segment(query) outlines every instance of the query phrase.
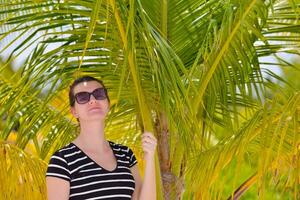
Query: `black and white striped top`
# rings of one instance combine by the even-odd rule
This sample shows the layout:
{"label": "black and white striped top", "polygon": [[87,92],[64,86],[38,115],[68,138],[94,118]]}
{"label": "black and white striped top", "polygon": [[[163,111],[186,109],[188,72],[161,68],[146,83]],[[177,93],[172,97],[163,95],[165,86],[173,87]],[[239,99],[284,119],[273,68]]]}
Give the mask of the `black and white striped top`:
{"label": "black and white striped top", "polygon": [[130,168],[135,165],[137,161],[131,149],[125,146],[108,141],[113,151],[117,161],[117,166],[113,171],[109,171],[103,168],[94,161],[79,148],[74,144],[72,143],[55,152],[50,159],[46,175],[63,179],[70,182],[70,193],[69,200],[80,200],[112,199],[116,199],[120,200],[131,199],[135,186],[135,182],[131,172]]}

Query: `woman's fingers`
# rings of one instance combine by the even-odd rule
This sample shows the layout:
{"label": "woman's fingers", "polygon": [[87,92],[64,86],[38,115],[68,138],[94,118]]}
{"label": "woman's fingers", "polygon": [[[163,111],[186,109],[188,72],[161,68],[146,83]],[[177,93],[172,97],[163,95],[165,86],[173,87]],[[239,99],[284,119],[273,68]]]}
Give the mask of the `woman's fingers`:
{"label": "woman's fingers", "polygon": [[157,140],[153,135],[152,133],[148,132],[144,132],[144,134],[142,136],[142,147],[146,156],[146,154],[153,156],[154,155],[157,144]]}
{"label": "woman's fingers", "polygon": [[152,133],[150,132],[145,132],[142,134],[142,138],[148,138],[156,141],[156,139]]}

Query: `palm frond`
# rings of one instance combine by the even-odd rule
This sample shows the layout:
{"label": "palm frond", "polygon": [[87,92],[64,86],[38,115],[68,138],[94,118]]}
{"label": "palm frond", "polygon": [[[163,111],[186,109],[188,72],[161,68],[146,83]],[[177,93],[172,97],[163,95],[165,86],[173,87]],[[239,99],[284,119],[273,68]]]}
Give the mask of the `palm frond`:
{"label": "palm frond", "polygon": [[[238,162],[244,162],[244,157],[249,153],[257,155],[250,158],[257,164],[254,169],[258,168],[258,181],[266,180],[269,173],[276,169],[277,173],[283,172],[281,175],[276,176],[284,176],[285,172],[285,168],[295,168],[296,166],[290,163],[290,159],[297,155],[299,140],[299,122],[298,118],[299,110],[299,92],[288,99],[282,105],[278,104],[276,100],[266,103],[264,109],[260,110],[248,121],[243,125],[237,133],[232,134],[232,137],[226,139],[208,150],[201,153],[190,162],[194,162],[188,172],[190,180],[194,185],[194,190],[201,194],[202,198],[210,197],[209,194],[209,188],[212,188],[214,183],[219,180],[220,173],[234,158],[238,158]],[[293,123],[289,123],[292,119]]]}
{"label": "palm frond", "polygon": [[42,160],[27,153],[12,144],[7,143],[2,140],[0,142],[0,161],[1,171],[0,175],[1,185],[0,189],[1,193],[1,198],[6,199],[45,199],[46,197],[45,177],[46,163]]}

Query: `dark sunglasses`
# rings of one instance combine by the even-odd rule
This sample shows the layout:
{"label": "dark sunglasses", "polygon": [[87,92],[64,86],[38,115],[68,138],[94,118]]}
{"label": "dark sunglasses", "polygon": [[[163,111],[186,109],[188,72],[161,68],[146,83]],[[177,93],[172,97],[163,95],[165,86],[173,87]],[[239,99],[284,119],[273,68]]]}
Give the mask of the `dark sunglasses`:
{"label": "dark sunglasses", "polygon": [[90,101],[90,96],[93,95],[96,100],[103,100],[107,98],[107,90],[104,88],[98,88],[96,89],[90,93],[88,92],[81,92],[77,93],[74,95],[75,99],[76,100],[78,104],[84,104]]}

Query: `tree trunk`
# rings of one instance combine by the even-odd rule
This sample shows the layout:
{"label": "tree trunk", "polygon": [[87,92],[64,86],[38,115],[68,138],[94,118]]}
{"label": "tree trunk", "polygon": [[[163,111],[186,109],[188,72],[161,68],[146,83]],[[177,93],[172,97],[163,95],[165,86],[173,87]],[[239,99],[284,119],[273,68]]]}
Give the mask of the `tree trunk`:
{"label": "tree trunk", "polygon": [[158,154],[160,162],[160,167],[162,178],[164,198],[166,200],[174,199],[178,200],[181,199],[181,195],[183,191],[183,183],[182,178],[180,178],[176,177],[176,175],[172,173],[171,169],[170,154],[170,136],[168,128],[168,125],[166,117],[163,113],[160,113],[159,118],[158,117],[155,124],[156,134],[157,132],[158,146]]}

